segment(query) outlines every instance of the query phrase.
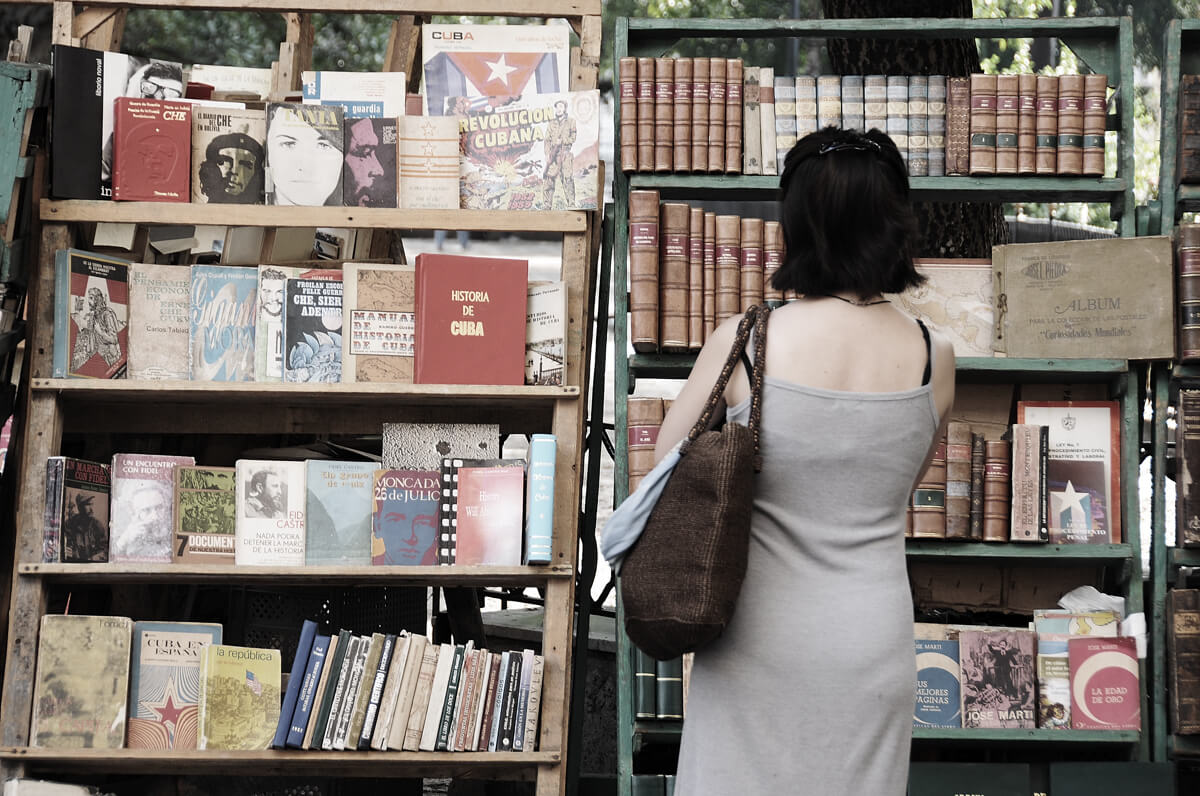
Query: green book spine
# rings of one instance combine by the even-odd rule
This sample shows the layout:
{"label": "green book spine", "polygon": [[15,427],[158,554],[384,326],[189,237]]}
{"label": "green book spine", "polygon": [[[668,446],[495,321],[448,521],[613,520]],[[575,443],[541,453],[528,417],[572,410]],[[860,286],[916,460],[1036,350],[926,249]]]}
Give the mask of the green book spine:
{"label": "green book spine", "polygon": [[656,700],[656,661],[646,653],[634,647],[634,699],[635,719],[652,719],[657,718]]}
{"label": "green book spine", "polygon": [[450,731],[453,723],[454,713],[465,654],[465,645],[455,645],[453,658],[435,746],[435,751],[447,751]]}
{"label": "green book spine", "polygon": [[330,670],[327,680],[327,685],[316,718],[316,723],[309,749],[320,749],[328,720],[335,690],[334,686],[343,664],[351,635],[349,630],[340,630],[338,634],[338,643],[333,659],[329,662]]}
{"label": "green book spine", "polygon": [[683,720],[683,698],[682,687],[683,665],[681,656],[667,661],[656,661],[656,692],[657,718],[664,720]]}

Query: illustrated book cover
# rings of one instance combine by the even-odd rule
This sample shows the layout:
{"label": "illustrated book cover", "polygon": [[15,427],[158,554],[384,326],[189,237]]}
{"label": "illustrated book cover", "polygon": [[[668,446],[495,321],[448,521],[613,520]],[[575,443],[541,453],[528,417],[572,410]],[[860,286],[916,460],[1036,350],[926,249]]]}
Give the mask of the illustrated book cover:
{"label": "illustrated book cover", "polygon": [[191,106],[183,103],[141,98],[119,97],[114,108],[114,126],[113,199],[121,201],[186,202],[190,201]]}
{"label": "illustrated book cover", "polygon": [[1068,640],[1071,689],[1071,728],[1079,729],[1141,730],[1139,666],[1135,639],[1131,637],[1078,637]]}
{"label": "illustrated book cover", "polygon": [[193,381],[254,381],[256,293],[258,276],[256,267],[193,265],[191,271],[190,375]]}
{"label": "illustrated book cover", "polygon": [[186,380],[190,378],[189,340],[190,324],[190,292],[191,274],[188,267],[179,265],[132,263],[128,271],[129,320],[128,329],[128,379],[159,380],[173,379]]}
{"label": "illustrated book cover", "polygon": [[993,357],[992,334],[994,324],[992,267],[989,259],[916,259],[916,271],[926,277],[924,284],[887,296],[910,314],[933,326],[952,342],[956,357]]}
{"label": "illustrated book cover", "polygon": [[184,96],[183,68],[181,63],[143,57],[106,50],[103,54],[101,122],[101,138],[93,144],[99,148],[101,157],[100,192],[102,198],[111,198],[114,146],[115,111],[117,99],[121,97],[161,100],[178,100]]}
{"label": "illustrated book cover", "polygon": [[268,749],[273,739],[281,710],[281,656],[278,650],[253,648],[211,643],[206,649],[201,662],[199,709],[200,740],[197,748],[215,750],[255,750]]}
{"label": "illustrated book cover", "polygon": [[346,117],[395,119],[405,115],[406,75],[403,71],[377,72],[363,72],[315,70],[301,72],[303,104],[334,105],[342,109]]}
{"label": "illustrated book cover", "polygon": [[111,467],[111,532],[109,561],[137,563],[154,562],[169,563],[172,559],[172,544],[175,529],[174,496],[175,468],[182,465],[191,466],[195,464],[194,457],[147,454],[118,453],[113,456]]}
{"label": "illustrated book cover", "polygon": [[457,118],[449,116],[405,116],[399,118],[398,169],[398,206],[407,209],[458,209],[460,205],[460,138]]}
{"label": "illustrated book cover", "polygon": [[265,198],[268,205],[325,206],[341,206],[343,202],[344,113],[339,105],[306,105],[298,103],[267,103],[267,164]]}
{"label": "illustrated book cover", "polygon": [[1034,635],[1032,631],[1013,629],[996,629],[980,630],[963,628],[959,635],[962,699],[962,722],[964,728],[1036,728],[1035,665]]}
{"label": "illustrated book cover", "polygon": [[236,471],[234,467],[182,466],[175,467],[175,531],[172,549],[172,560],[178,562],[223,564],[230,565],[235,563],[236,518]]}
{"label": "illustrated book cover", "polygon": [[199,104],[192,107],[190,195],[192,203],[262,204],[264,200],[266,136],[266,119],[264,110],[249,108],[219,108]]}
{"label": "illustrated book cover", "polygon": [[104,52],[93,49],[54,44],[52,48],[52,105],[50,147],[51,195],[60,199],[101,200],[101,153],[98,145],[102,138]]}
{"label": "illustrated book cover", "polygon": [[62,748],[120,748],[124,745],[127,714],[127,686],[130,668],[132,620],[127,617],[48,614],[41,618],[33,692],[30,737],[32,746]]}
{"label": "illustrated book cover", "polygon": [[1122,542],[1120,478],[1121,425],[1119,403],[1115,401],[1019,401],[1017,408],[1018,423],[1033,423],[1049,427],[1046,469],[1049,542],[1061,544],[1093,544],[1118,543]]}
{"label": "illustrated book cover", "polygon": [[63,461],[59,558],[54,560],[64,563],[108,562],[109,546],[111,474],[109,464],[62,456]]}
{"label": "illustrated book cover", "polygon": [[343,295],[342,382],[375,382],[412,383],[415,346],[415,265],[347,263],[343,267]]}
{"label": "illustrated book cover", "polygon": [[315,382],[338,383],[341,379],[343,316],[342,306],[343,290],[342,280],[294,278],[285,282],[285,307],[283,325],[283,382]]}
{"label": "illustrated book cover", "polygon": [[525,384],[562,386],[565,366],[565,342],[567,310],[567,287],[564,281],[529,282],[527,294],[526,317]]}
{"label": "illustrated book cover", "polygon": [[440,472],[435,470],[378,469],[374,473],[373,505],[371,515],[371,562],[376,565],[432,566],[437,564],[438,510],[440,499]]}
{"label": "illustrated book cover", "polygon": [[379,463],[371,461],[337,461],[312,459],[305,462],[307,487],[305,565],[368,565],[372,559],[372,515],[375,473]]}
{"label": "illustrated book cover", "polygon": [[305,562],[305,520],[306,506],[305,463],[301,461],[245,460],[236,461],[237,499],[236,542],[236,564],[241,565],[286,566],[303,566]]}
{"label": "illustrated book cover", "polygon": [[450,456],[465,458],[500,458],[500,425],[489,423],[383,423],[382,466],[389,469],[440,470],[443,457]]}
{"label": "illustrated book cover", "polygon": [[358,118],[348,115],[344,120],[343,201],[346,206],[396,208],[398,203],[397,163],[399,132],[397,118]]}
{"label": "illustrated book cover", "polygon": [[462,151],[460,182],[462,208],[492,210],[580,210],[597,209],[598,183],[599,91],[588,90],[512,98],[488,98],[469,103],[458,116]]}
{"label": "illustrated book cover", "polygon": [[913,718],[913,727],[961,727],[961,687],[958,648],[958,641],[949,639],[925,639],[917,638],[915,642],[917,670],[917,687]]}
{"label": "illustrated book cover", "polygon": [[200,662],[206,646],[222,643],[223,629],[220,624],[208,623],[139,621],[133,624],[133,640],[129,687],[130,711],[127,729],[127,748],[156,749],[196,749],[198,741],[198,704],[200,689]]}
{"label": "illustrated book cover", "polygon": [[265,264],[257,266],[257,295],[255,311],[255,382],[283,382],[284,355],[283,334],[286,282],[291,278],[342,280],[341,269],[308,269],[297,266]]}
{"label": "illustrated book cover", "polygon": [[1071,704],[1070,673],[1068,655],[1068,645],[1069,635],[1054,633],[1038,633],[1036,666],[1038,703],[1037,727],[1047,729],[1071,729]]}
{"label": "illustrated book cover", "polygon": [[125,260],[75,249],[59,249],[55,255],[53,378],[89,378],[110,379],[126,377],[128,350],[128,271],[131,263]]}
{"label": "illustrated book cover", "polygon": [[434,384],[524,385],[527,278],[528,264],[523,260],[426,253],[416,257],[416,299],[417,307],[414,376],[414,384]]}

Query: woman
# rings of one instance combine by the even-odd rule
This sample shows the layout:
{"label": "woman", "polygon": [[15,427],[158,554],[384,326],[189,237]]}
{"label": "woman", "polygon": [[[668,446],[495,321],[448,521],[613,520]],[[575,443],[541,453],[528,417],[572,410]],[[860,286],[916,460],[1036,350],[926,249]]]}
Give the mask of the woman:
{"label": "woman", "polygon": [[[922,282],[912,263],[916,232],[905,165],[888,136],[828,128],[804,137],[789,153],[781,179],[781,211],[787,255],[771,284],[803,295],[771,313],[768,330],[761,432],[762,471],[757,477],[748,568],[733,620],[722,636],[695,654],[675,790],[681,796],[745,794],[904,795],[906,788],[915,682],[912,612],[903,539],[908,498],[945,424],[953,400],[955,363],[952,346],[882,297]],[[705,345],[657,437],[656,458],[664,456],[695,422],[732,345],[739,316],[722,323]],[[745,424],[749,414],[749,381],[741,365],[727,386],[728,420]]]}
{"label": "woman", "polygon": [[267,164],[273,189],[268,203],[277,205],[338,206],[342,205],[343,125],[340,109],[332,106],[279,103],[269,105],[267,125]]}

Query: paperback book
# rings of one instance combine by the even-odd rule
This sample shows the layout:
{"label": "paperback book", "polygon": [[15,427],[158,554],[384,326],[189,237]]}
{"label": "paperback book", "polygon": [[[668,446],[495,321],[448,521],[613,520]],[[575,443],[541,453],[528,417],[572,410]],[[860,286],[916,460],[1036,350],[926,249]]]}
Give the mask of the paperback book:
{"label": "paperback book", "polygon": [[109,561],[135,563],[156,562],[169,563],[172,559],[172,545],[175,525],[173,492],[176,466],[196,464],[193,457],[146,454],[115,454],[111,468],[111,536]]}
{"label": "paperback book", "polygon": [[255,333],[255,315],[257,268],[194,264],[191,269],[190,375],[193,381],[254,381]]}
{"label": "paperback book", "polygon": [[1135,639],[1131,637],[1102,638],[1092,637],[1077,637],[1068,641],[1071,685],[1071,728],[1077,729],[1141,730],[1139,666]]}
{"label": "paperback book", "polygon": [[303,71],[301,75],[303,103],[313,105],[331,105],[340,107],[346,117],[395,119],[405,115],[406,75],[403,71],[375,72],[358,72],[318,70],[314,71]]}
{"label": "paperback book", "polygon": [[236,560],[237,565],[302,566],[305,562],[305,508],[306,500],[304,461],[238,460],[236,464],[237,495]]}
{"label": "paperback book", "polygon": [[89,378],[110,379],[126,377],[128,350],[128,261],[74,249],[61,249],[55,254],[55,282],[53,376],[57,378]]}
{"label": "paperback book", "polygon": [[531,282],[528,287],[526,309],[525,383],[532,385],[562,386],[565,366],[565,343],[567,291],[565,281]]}
{"label": "paperback book", "polygon": [[373,506],[371,516],[371,562],[377,565],[412,565],[431,566],[437,564],[438,512],[440,497],[440,472],[433,470],[377,469],[374,473]]}
{"label": "paperback book", "polygon": [[110,503],[111,476],[109,464],[67,457],[51,457],[55,459],[62,458],[60,556],[52,560],[67,563],[107,562],[109,553]]}
{"label": "paperback book", "polygon": [[441,116],[407,116],[399,118],[398,172],[398,206],[407,209],[458,209],[460,205],[459,179],[460,175],[459,130],[457,118]]}
{"label": "paperback book", "polygon": [[191,163],[191,202],[198,203],[262,204],[264,200],[266,120],[264,111],[256,109],[214,108],[199,104],[192,108]]}
{"label": "paperback book", "polygon": [[285,307],[283,327],[284,382],[317,382],[336,383],[341,380],[343,315],[342,310],[343,286],[341,280],[296,278],[287,280],[285,286]]}
{"label": "paperback book", "polygon": [[415,345],[415,266],[409,265],[346,263],[343,268],[343,319],[342,382],[379,382],[412,383]]}
{"label": "paperback book", "polygon": [[962,719],[964,728],[997,728],[1001,729],[1034,728],[1036,724],[1034,635],[1032,631],[1013,629],[963,629],[959,635],[962,688]]}
{"label": "paperback book", "polygon": [[128,340],[128,378],[150,380],[189,379],[190,284],[192,275],[187,267],[176,265],[132,263],[128,270],[129,311]]}
{"label": "paperback book", "polygon": [[197,748],[215,750],[256,750],[270,748],[278,722],[281,708],[281,657],[278,650],[210,644],[201,660],[199,708],[200,739]]}
{"label": "paperback book", "polygon": [[344,121],[345,149],[343,171],[343,197],[345,206],[380,207],[397,208],[398,196],[397,178],[398,118],[356,118],[348,115]]}
{"label": "paperback book", "polygon": [[221,643],[223,630],[220,624],[207,623],[138,621],[133,624],[132,659],[129,684],[130,704],[126,743],[127,748],[156,749],[196,749],[198,741],[198,704],[200,688],[200,661],[208,645]]}
{"label": "paperback book", "polygon": [[298,103],[267,103],[267,152],[266,203],[271,205],[342,206],[342,180],[344,149],[344,112],[338,105],[306,105]]}
{"label": "paperback book", "polygon": [[915,638],[917,674],[916,698],[913,719],[913,727],[947,727],[956,728],[962,726],[960,671],[957,640],[947,639],[925,639]]}
{"label": "paperback book", "polygon": [[372,559],[372,514],[375,473],[378,463],[371,461],[347,461],[307,460],[305,482],[307,486],[305,565],[368,565]]}
{"label": "paperback book", "polygon": [[175,469],[175,532],[172,553],[172,561],[189,563],[234,564],[236,531],[236,468],[179,465]]}
{"label": "paperback book", "polygon": [[342,275],[341,269],[306,269],[296,266],[264,264],[257,267],[257,293],[255,313],[255,380],[261,382],[279,382],[283,380],[284,358],[283,332],[286,282],[292,278],[341,280]]}

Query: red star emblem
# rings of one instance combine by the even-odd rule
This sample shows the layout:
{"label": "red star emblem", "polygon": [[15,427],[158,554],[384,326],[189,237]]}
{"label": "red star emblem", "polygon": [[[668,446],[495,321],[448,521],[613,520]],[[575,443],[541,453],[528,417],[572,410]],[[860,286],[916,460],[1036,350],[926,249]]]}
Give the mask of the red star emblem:
{"label": "red star emblem", "polygon": [[168,692],[166,696],[164,704],[160,706],[152,705],[145,706],[157,715],[164,725],[168,727],[173,735],[178,723],[179,716],[186,710],[187,706],[177,706],[174,702],[172,693]]}

